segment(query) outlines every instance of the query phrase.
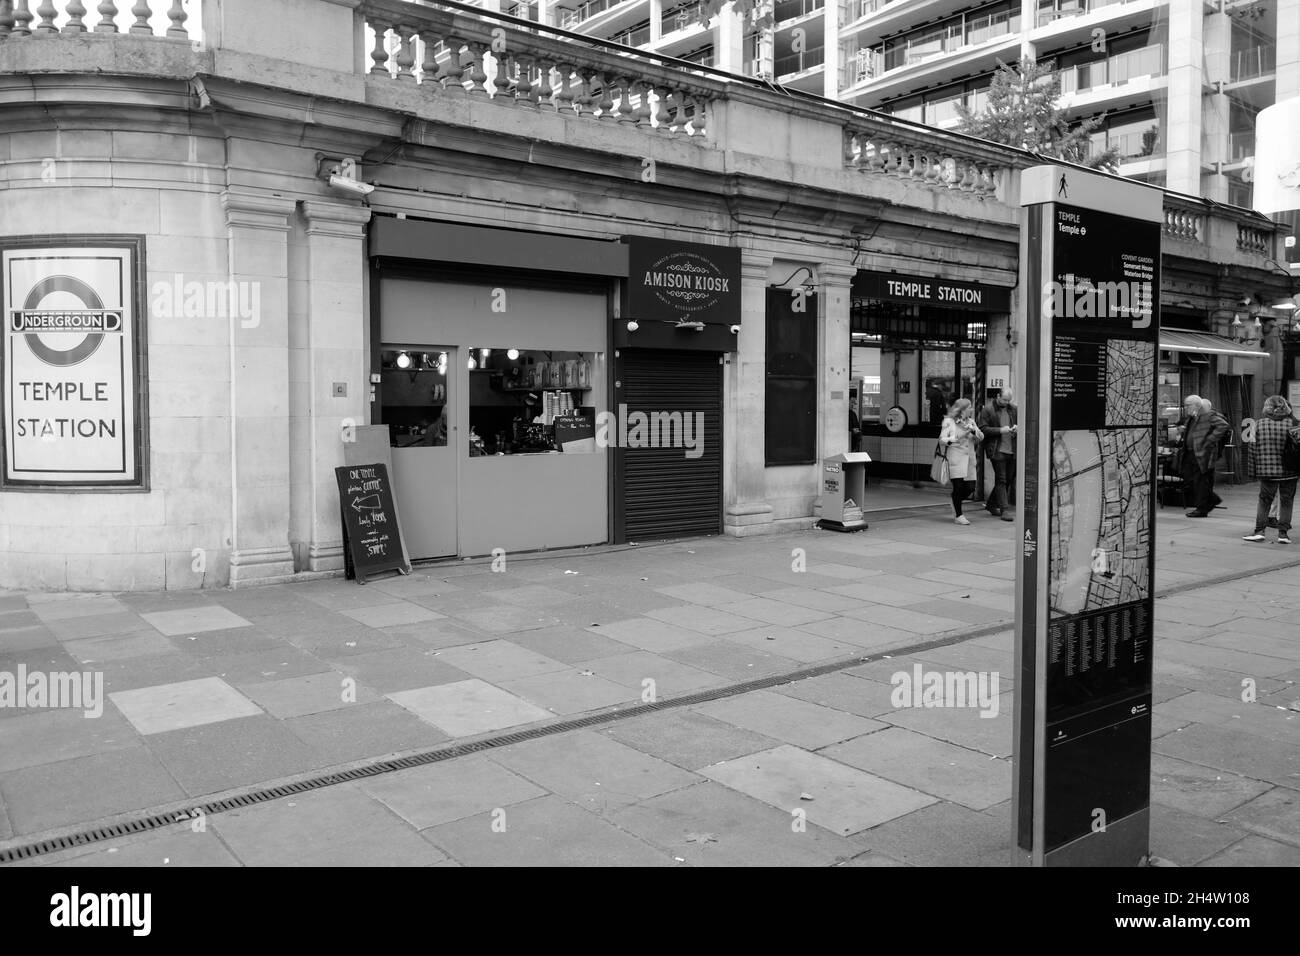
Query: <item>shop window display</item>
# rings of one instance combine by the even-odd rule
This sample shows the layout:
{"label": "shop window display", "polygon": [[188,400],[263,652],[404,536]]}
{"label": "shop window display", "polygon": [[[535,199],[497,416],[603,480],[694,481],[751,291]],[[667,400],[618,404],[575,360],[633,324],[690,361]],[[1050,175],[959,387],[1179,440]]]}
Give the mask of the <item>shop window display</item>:
{"label": "shop window display", "polygon": [[591,404],[594,354],[564,351],[473,348],[468,351],[469,385],[469,424],[468,453],[471,457],[594,451],[595,409]]}

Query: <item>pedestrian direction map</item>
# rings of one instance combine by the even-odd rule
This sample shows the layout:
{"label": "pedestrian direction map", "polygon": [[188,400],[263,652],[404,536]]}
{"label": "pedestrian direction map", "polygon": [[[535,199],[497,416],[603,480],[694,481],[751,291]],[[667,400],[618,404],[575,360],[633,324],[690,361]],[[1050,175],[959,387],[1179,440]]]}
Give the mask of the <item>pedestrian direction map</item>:
{"label": "pedestrian direction map", "polygon": [[1149,595],[1151,543],[1150,494],[1152,435],[1150,429],[1085,429],[1053,432],[1051,519],[1055,530],[1049,564],[1049,608],[1053,617],[1076,614],[1146,599]]}
{"label": "pedestrian direction map", "polygon": [[1151,425],[1153,418],[1156,346],[1154,342],[1119,339],[1109,339],[1105,348],[1105,423],[1113,427]]}

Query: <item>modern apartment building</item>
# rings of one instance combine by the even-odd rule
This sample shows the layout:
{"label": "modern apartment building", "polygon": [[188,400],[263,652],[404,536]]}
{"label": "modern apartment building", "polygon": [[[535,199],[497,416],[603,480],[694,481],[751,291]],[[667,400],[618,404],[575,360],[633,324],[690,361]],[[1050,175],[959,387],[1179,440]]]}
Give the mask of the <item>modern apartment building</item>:
{"label": "modern apartment building", "polygon": [[1117,145],[1123,174],[1189,194],[1250,207],[1256,113],[1273,103],[1300,94],[1300,0],[814,0],[765,0],[773,25],[760,28],[729,4],[705,26],[699,0],[535,0],[531,4],[481,0],[485,7],[746,75],[767,77],[778,84],[946,128],[958,124],[957,105],[981,109],[999,60],[1010,63],[1022,55],[1055,62],[1061,78],[1063,105],[1075,119],[1106,114],[1094,140],[1098,150]]}

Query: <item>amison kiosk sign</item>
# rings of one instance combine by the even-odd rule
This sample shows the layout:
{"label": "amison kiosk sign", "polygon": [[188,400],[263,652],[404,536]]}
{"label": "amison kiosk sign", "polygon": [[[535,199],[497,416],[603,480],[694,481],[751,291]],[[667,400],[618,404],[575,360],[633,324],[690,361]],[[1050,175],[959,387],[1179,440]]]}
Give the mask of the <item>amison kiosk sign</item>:
{"label": "amison kiosk sign", "polygon": [[11,240],[0,245],[0,296],[4,315],[3,372],[4,487],[12,490],[47,487],[99,489],[145,487],[142,415],[144,348],[139,292],[143,239],[139,237],[54,237]]}

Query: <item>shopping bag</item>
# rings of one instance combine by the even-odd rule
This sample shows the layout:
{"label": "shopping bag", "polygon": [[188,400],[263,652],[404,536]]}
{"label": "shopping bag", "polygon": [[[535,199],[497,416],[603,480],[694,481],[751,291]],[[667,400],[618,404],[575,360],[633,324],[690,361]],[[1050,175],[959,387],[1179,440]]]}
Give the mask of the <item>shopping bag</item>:
{"label": "shopping bag", "polygon": [[941,445],[937,445],[930,473],[933,481],[942,486],[947,486],[951,483],[950,467]]}

